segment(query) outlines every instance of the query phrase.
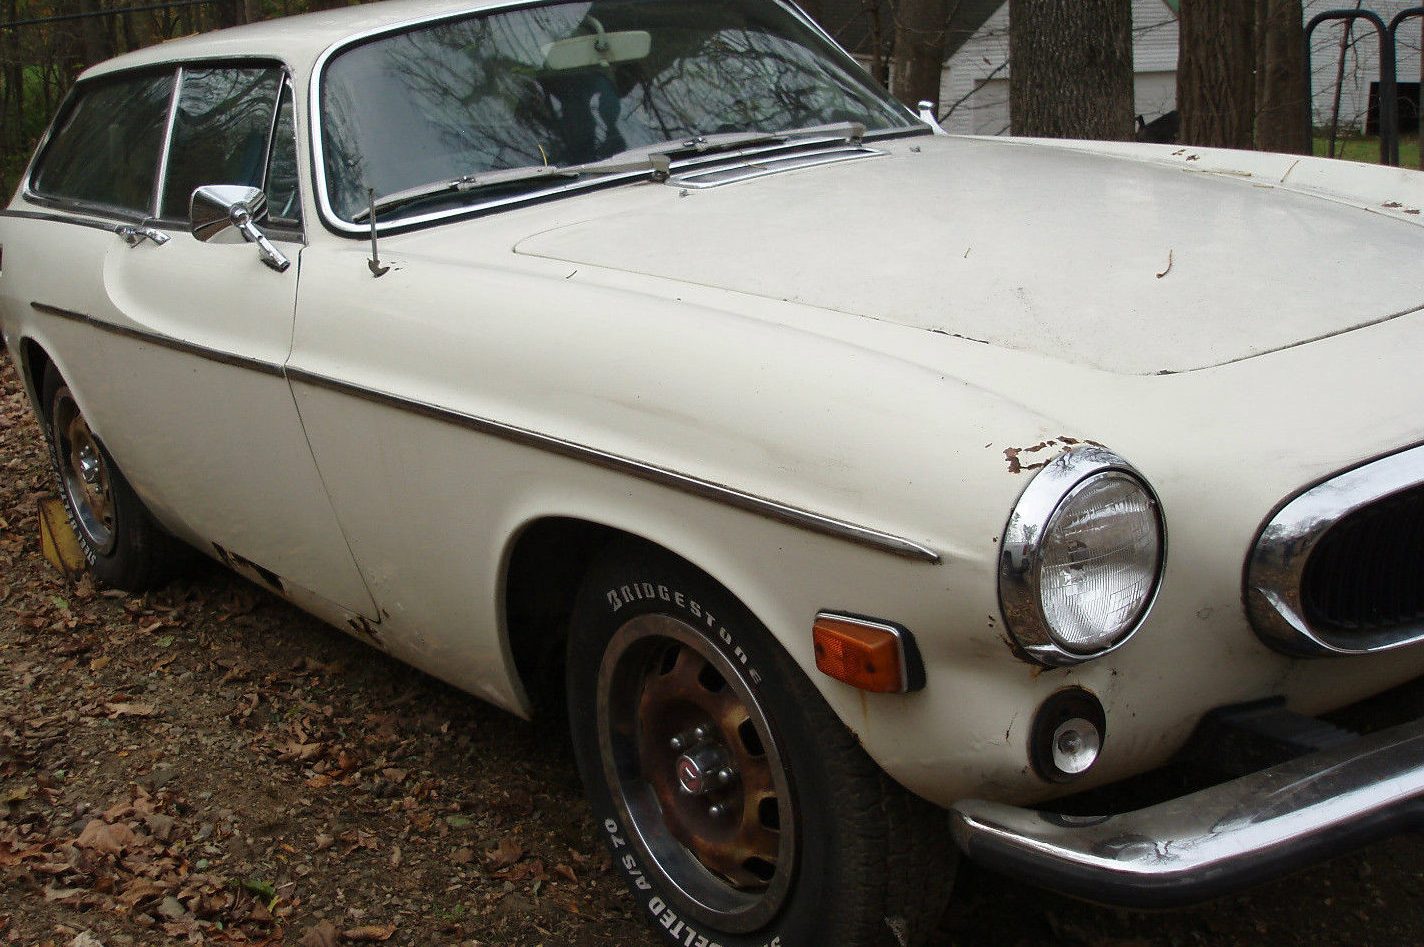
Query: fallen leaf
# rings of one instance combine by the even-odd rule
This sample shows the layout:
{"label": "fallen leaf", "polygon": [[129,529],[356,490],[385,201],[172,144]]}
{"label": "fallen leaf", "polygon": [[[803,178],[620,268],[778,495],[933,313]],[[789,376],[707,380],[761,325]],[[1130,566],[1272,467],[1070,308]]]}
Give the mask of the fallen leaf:
{"label": "fallen leaf", "polygon": [[111,825],[95,818],[87,824],[75,842],[78,847],[116,855],[121,854],[125,847],[134,845],[138,839],[127,825],[122,823]]}
{"label": "fallen leaf", "polygon": [[157,907],[157,913],[164,917],[176,920],[186,917],[189,913],[186,907],[176,898],[172,896],[165,896]]}
{"label": "fallen leaf", "polygon": [[145,900],[163,894],[167,889],[150,879],[138,878],[129,883],[118,897],[119,903],[131,908]]}
{"label": "fallen leaf", "polygon": [[167,842],[170,838],[176,821],[172,817],[158,813],[152,813],[144,816],[144,822],[157,840]]}
{"label": "fallen leaf", "polygon": [[496,872],[497,876],[509,881],[518,881],[533,880],[537,886],[543,883],[547,877],[542,859],[535,859],[528,861],[524,861],[501,871]]}
{"label": "fallen leaf", "polygon": [[123,703],[104,703],[105,710],[109,713],[110,719],[126,716],[147,717],[156,714],[156,708],[150,704],[121,702]]}
{"label": "fallen leaf", "polygon": [[46,887],[44,891],[44,899],[48,902],[72,903],[87,893],[86,889],[80,888],[68,888],[64,889],[51,887]]}
{"label": "fallen leaf", "polygon": [[299,947],[337,947],[340,936],[339,931],[330,920],[322,920],[315,925],[307,929],[299,943]]}
{"label": "fallen leaf", "polygon": [[321,756],[325,749],[325,744],[320,742],[300,743],[292,742],[286,744],[279,748],[280,758],[285,760],[308,761]]}
{"label": "fallen leaf", "polygon": [[507,837],[500,841],[496,847],[486,852],[486,857],[493,871],[509,867],[519,861],[524,856],[524,851],[521,845],[513,838]]}
{"label": "fallen leaf", "polygon": [[365,925],[347,930],[342,932],[342,938],[348,941],[363,942],[383,942],[389,939],[394,933],[397,926],[393,923],[388,925]]}

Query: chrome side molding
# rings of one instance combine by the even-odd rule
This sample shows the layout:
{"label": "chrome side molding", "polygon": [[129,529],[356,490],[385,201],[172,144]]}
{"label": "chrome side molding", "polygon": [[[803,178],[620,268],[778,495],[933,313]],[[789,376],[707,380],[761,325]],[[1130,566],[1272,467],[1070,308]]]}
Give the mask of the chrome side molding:
{"label": "chrome side molding", "polygon": [[1297,656],[1365,654],[1394,649],[1424,641],[1424,624],[1369,631],[1346,636],[1311,625],[1302,596],[1302,586],[1310,557],[1332,526],[1351,514],[1385,498],[1424,482],[1424,444],[1356,467],[1304,491],[1282,506],[1260,531],[1247,562],[1244,595],[1248,616],[1258,635],[1273,649]]}
{"label": "chrome side molding", "polygon": [[632,458],[488,418],[471,415],[296,368],[261,361],[201,346],[163,334],[109,323],[78,312],[38,302],[30,302],[36,312],[89,326],[96,330],[189,354],[210,361],[286,379],[290,385],[305,384],[447,423],[486,435],[598,466],[803,529],[915,561],[938,565],[942,555],[926,544]]}
{"label": "chrome side molding", "polygon": [[940,564],[941,555],[929,546],[883,531],[853,523],[660,466],[493,419],[468,414],[391,393],[383,392],[287,365],[285,374],[291,384],[305,384],[427,417],[483,434],[604,468],[800,528],[920,562]]}

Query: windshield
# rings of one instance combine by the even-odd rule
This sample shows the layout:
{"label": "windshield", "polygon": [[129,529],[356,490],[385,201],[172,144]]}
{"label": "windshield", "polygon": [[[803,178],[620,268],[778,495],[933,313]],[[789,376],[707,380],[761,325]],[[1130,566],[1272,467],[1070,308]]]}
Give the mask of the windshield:
{"label": "windshield", "polygon": [[[338,53],[326,66],[321,81],[322,148],[328,200],[337,217],[352,222],[369,206],[368,187],[376,199],[424,185],[510,168],[583,164],[633,149],[680,139],[739,132],[777,132],[833,123],[860,122],[870,132],[919,128],[912,116],[866,78],[854,63],[786,8],[770,0],[595,0],[540,6],[440,22],[381,37]],[[568,180],[551,177],[536,187],[566,186]],[[446,199],[469,202],[458,190]]]}

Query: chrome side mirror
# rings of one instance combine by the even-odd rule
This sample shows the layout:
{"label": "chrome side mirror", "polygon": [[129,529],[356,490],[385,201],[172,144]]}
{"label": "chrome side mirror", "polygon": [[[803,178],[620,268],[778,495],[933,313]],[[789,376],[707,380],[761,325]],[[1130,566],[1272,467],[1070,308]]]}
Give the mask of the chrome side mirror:
{"label": "chrome side mirror", "polygon": [[258,229],[257,224],[267,217],[267,201],[265,193],[259,188],[236,185],[206,185],[194,190],[190,203],[190,231],[199,242],[206,242],[230,228],[236,228],[247,241],[257,245],[261,261],[279,273],[289,269],[290,261]]}

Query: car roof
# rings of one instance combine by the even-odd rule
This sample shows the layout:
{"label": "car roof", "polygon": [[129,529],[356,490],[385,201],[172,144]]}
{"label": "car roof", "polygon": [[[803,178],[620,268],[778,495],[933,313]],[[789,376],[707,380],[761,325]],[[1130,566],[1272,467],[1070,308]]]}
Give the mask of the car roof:
{"label": "car roof", "polygon": [[378,2],[282,18],[174,39],[107,60],[86,70],[80,78],[87,79],[124,70],[201,59],[236,59],[259,58],[283,60],[299,72],[307,72],[323,51],[342,40],[410,22],[510,6],[513,0],[387,0]]}

